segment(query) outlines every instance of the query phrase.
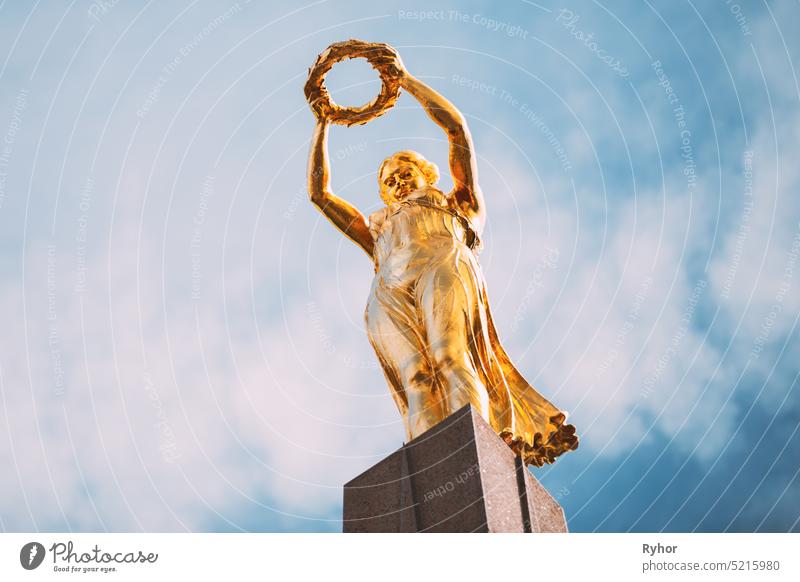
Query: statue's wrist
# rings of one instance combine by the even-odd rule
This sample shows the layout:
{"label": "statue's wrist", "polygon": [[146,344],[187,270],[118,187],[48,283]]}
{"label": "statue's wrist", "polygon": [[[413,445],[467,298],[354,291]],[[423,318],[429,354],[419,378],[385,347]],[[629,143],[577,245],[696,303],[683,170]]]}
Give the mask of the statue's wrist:
{"label": "statue's wrist", "polygon": [[404,71],[399,78],[399,83],[401,88],[404,89],[413,95],[416,93],[416,88],[419,82],[410,72]]}

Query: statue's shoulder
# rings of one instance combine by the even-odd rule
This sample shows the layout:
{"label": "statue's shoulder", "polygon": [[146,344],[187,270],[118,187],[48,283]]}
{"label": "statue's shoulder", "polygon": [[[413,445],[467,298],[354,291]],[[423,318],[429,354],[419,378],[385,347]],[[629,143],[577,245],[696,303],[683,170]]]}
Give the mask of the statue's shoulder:
{"label": "statue's shoulder", "polygon": [[431,185],[426,188],[426,197],[438,206],[454,208],[456,206],[452,197],[449,194]]}
{"label": "statue's shoulder", "polygon": [[385,206],[372,213],[368,217],[368,226],[373,238],[376,238],[385,221],[389,208]]}

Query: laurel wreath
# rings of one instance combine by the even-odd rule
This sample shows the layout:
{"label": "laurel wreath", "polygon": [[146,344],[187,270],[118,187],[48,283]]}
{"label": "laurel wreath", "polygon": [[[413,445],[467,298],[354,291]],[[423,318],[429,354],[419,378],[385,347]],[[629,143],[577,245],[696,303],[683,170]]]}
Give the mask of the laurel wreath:
{"label": "laurel wreath", "polygon": [[[396,53],[387,45],[379,43],[371,43],[355,39],[332,44],[319,55],[315,63],[309,70],[309,76],[304,88],[305,95],[312,109],[317,117],[324,116],[332,123],[347,125],[364,124],[381,115],[391,108],[399,97],[400,89],[399,75],[395,64]],[[370,102],[360,107],[344,107],[335,103],[324,85],[324,78],[334,64],[349,58],[365,58],[380,75],[382,82],[381,90],[378,96]]]}

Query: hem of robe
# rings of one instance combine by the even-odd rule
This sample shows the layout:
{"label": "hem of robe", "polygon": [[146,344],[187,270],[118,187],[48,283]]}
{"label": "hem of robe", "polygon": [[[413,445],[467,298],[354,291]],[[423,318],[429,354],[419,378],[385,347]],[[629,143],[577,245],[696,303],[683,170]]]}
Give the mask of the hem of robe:
{"label": "hem of robe", "polygon": [[[578,448],[579,442],[574,425],[564,423],[567,416],[565,412],[561,411],[540,394],[524,378],[511,361],[499,339],[492,318],[485,286],[482,286],[481,292],[486,314],[489,339],[492,346],[487,346],[498,360],[509,392],[510,404],[513,408],[514,420],[514,427],[494,428],[516,455],[521,456],[524,463],[539,466],[553,463],[557,457],[564,453]],[[557,413],[549,415],[542,409],[548,408]],[[534,429],[543,425],[545,429],[539,430]],[[538,410],[540,418],[533,417]]]}

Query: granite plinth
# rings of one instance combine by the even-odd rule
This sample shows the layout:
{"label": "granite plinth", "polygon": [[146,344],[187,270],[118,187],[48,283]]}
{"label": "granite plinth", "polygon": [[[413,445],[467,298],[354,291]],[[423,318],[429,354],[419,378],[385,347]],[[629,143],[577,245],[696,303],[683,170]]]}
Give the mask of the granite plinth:
{"label": "granite plinth", "polygon": [[568,532],[563,510],[482,417],[469,404],[344,485],[343,528],[344,533],[374,532]]}

